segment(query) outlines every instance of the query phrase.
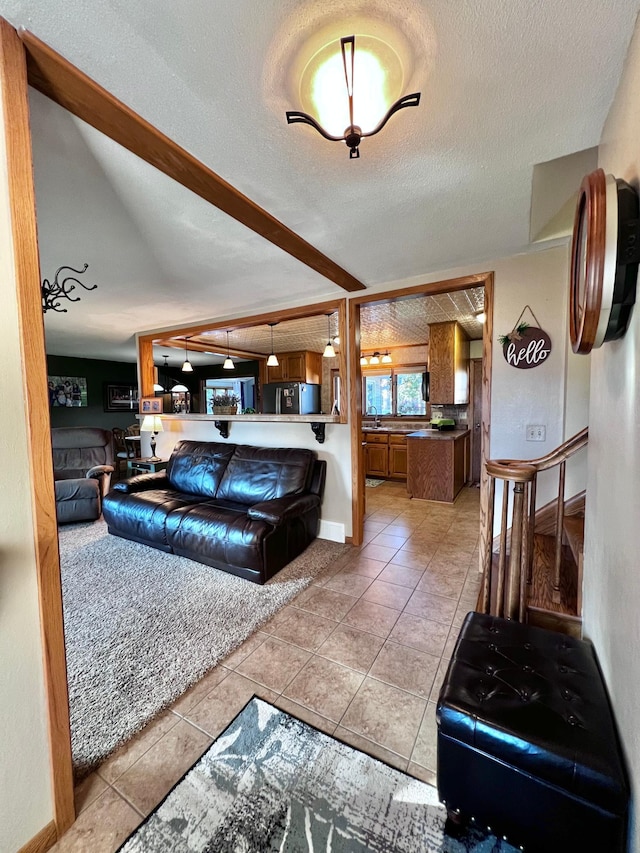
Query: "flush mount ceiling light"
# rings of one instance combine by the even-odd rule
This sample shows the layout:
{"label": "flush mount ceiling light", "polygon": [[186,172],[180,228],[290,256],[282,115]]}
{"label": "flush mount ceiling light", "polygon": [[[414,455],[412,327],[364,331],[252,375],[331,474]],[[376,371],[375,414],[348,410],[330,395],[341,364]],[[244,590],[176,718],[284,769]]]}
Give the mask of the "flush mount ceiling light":
{"label": "flush mount ceiling light", "polygon": [[331,323],[330,319],[333,312],[327,314],[328,330],[328,341],[323,353],[323,358],[334,358],[336,355],[334,348],[332,344],[331,331]]}
{"label": "flush mount ceiling light", "polygon": [[189,337],[185,337],[185,360],[182,366],[181,370],[184,372],[193,372],[193,367],[188,357],[188,343]]}
{"label": "flush mount ceiling light", "polygon": [[229,333],[228,329],[226,333],[227,337],[227,355],[223,364],[223,369],[230,370],[236,369],[234,363],[230,356],[229,341]]}
{"label": "flush mount ceiling light", "polygon": [[[406,107],[419,106],[420,92],[404,96],[395,101],[375,127],[369,131],[363,131],[361,126],[354,124],[354,72],[356,64],[355,53],[355,35],[347,37],[343,37],[340,42],[342,62],[348,105],[348,117],[349,123],[342,136],[330,133],[321,126],[318,121],[307,113],[299,111],[287,111],[286,115],[288,124],[303,123],[310,125],[329,141],[344,141],[350,150],[349,158],[360,158],[359,147],[362,138],[375,135],[383,128],[394,113]],[[363,70],[359,61],[359,73]],[[358,115],[360,115],[360,103],[358,103]],[[335,91],[331,95],[335,100]]]}
{"label": "flush mount ceiling light", "polygon": [[279,362],[274,352],[273,335],[273,328],[278,322],[272,322],[267,324],[271,327],[271,352],[268,358],[266,363],[268,367],[275,367],[279,366]]}

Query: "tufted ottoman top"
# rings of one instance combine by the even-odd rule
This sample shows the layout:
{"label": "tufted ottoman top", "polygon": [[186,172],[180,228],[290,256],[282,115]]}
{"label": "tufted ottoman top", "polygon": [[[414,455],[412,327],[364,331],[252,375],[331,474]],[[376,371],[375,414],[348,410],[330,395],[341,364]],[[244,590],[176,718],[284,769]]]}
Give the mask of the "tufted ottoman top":
{"label": "tufted ottoman top", "polygon": [[469,613],[463,624],[439,697],[437,715],[440,734],[450,737],[537,778],[618,813],[625,812],[629,795],[628,783],[609,702],[593,648],[590,643],[551,631],[477,613]]}

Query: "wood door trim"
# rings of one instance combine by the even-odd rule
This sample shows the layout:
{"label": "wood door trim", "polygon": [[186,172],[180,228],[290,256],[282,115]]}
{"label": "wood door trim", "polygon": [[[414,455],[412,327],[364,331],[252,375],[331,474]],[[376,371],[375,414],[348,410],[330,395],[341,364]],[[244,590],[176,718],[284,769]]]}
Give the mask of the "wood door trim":
{"label": "wood door trim", "polygon": [[58,835],[62,834],[75,820],[69,713],[55,498],[54,493],[47,375],[41,293],[29,112],[27,74],[24,48],[16,31],[6,20],[0,18],[0,72],[2,76],[9,185],[9,199],[15,257],[15,267],[30,474],[42,641],[44,658],[43,663],[47,701],[54,818]]}
{"label": "wood door trim", "polygon": [[[469,360],[470,364],[470,384],[469,427],[471,432],[470,443],[470,482],[476,482],[474,475],[474,459],[476,451],[477,443],[475,428],[475,423],[477,419],[477,408],[483,408],[477,405],[477,401],[474,389],[477,375],[480,375],[481,389],[482,395],[482,358],[473,358]],[[482,458],[481,454],[482,444],[482,431],[480,431],[480,445],[479,449],[480,463],[480,472],[482,468]]]}
{"label": "wood door trim", "polygon": [[58,835],[55,822],[52,821],[48,824],[22,847],[17,853],[44,853],[52,847],[58,839]]}
{"label": "wood door trim", "polygon": [[485,552],[488,540],[493,538],[493,531],[486,528],[489,514],[490,490],[489,476],[486,471],[486,463],[490,456],[490,438],[492,378],[492,355],[494,296],[494,273],[490,272],[485,283],[485,295],[484,304],[486,317],[483,330],[482,381],[482,389],[481,456],[480,505],[480,541],[478,571],[481,572],[482,556]]}
{"label": "wood door trim", "polygon": [[250,199],[165,135],[45,43],[28,31],[21,31],[20,35],[27,52],[28,83],[64,108],[135,154],[242,224],[347,291],[352,292],[365,289],[365,285]]}

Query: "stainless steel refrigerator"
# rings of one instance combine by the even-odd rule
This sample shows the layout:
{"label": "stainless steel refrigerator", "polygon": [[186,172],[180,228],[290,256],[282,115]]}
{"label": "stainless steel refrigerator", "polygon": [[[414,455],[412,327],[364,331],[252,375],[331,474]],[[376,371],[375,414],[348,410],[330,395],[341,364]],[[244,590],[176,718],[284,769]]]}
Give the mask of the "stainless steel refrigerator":
{"label": "stainless steel refrigerator", "polygon": [[263,413],[270,414],[315,414],[321,411],[320,391],[321,387],[319,384],[313,384],[298,382],[283,382],[279,383],[268,383],[263,386]]}

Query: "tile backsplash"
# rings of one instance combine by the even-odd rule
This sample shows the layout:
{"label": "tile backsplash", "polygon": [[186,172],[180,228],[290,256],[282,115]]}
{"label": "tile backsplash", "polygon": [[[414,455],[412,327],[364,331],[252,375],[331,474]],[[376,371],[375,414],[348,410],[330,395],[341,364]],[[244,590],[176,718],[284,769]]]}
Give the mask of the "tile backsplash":
{"label": "tile backsplash", "polygon": [[431,405],[431,415],[432,419],[439,418],[450,418],[454,419],[457,425],[466,426],[468,425],[468,405]]}

